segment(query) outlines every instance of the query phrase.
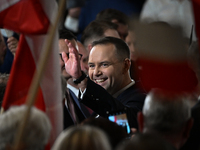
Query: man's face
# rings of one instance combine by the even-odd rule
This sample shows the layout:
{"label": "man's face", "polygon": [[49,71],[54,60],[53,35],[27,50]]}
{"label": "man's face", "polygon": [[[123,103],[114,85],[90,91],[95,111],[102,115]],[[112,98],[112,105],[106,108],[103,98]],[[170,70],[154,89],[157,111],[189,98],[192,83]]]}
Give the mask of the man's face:
{"label": "man's face", "polygon": [[131,58],[132,61],[136,61],[137,60],[137,56],[135,48],[135,35],[133,31],[129,31],[128,34],[128,35],[125,40],[125,41],[128,45],[130,50]]}
{"label": "man's face", "polygon": [[[59,39],[59,51],[60,55],[62,52],[69,53],[69,50],[67,44],[66,44],[64,39]],[[61,57],[60,56],[60,60],[61,74],[63,75],[65,79],[68,79],[72,77],[67,73],[65,69],[65,65]],[[76,47],[77,49],[78,45],[77,47],[77,42],[75,40],[71,40],[72,45]]]}
{"label": "man's face", "polygon": [[117,58],[115,50],[115,46],[112,44],[109,44],[105,45],[97,45],[93,47],[90,53],[89,58],[89,63],[88,61],[89,67],[89,75],[90,79],[101,86],[106,90],[112,95],[114,94],[122,88],[123,84],[123,71],[124,65],[123,61],[119,61]]}
{"label": "man's face", "polygon": [[88,62],[89,54],[88,50],[86,50],[86,49],[80,42],[76,42],[78,43],[79,51],[79,53],[82,54],[82,57],[80,61],[81,66],[81,70],[85,72],[87,75],[88,73],[88,68],[89,70],[88,66]]}
{"label": "man's face", "polygon": [[128,34],[128,25],[125,25],[121,23],[118,23],[118,28],[117,28],[120,38],[125,41],[125,39]]}

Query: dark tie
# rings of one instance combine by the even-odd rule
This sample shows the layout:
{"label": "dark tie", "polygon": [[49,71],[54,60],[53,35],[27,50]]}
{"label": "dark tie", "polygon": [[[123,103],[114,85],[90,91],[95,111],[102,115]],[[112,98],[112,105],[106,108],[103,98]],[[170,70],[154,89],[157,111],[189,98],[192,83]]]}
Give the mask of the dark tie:
{"label": "dark tie", "polygon": [[69,92],[69,89],[67,89],[66,92],[66,97],[68,108],[71,114],[73,120],[76,125],[78,122],[77,116],[76,116],[74,104]]}

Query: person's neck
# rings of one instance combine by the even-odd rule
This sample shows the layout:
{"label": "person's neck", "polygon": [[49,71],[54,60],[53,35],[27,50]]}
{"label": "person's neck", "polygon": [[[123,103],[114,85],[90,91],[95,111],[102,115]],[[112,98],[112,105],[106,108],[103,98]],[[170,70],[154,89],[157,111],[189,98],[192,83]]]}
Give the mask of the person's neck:
{"label": "person's neck", "polygon": [[127,74],[124,78],[125,79],[124,82],[122,89],[123,88],[130,84],[132,81],[129,74]]}

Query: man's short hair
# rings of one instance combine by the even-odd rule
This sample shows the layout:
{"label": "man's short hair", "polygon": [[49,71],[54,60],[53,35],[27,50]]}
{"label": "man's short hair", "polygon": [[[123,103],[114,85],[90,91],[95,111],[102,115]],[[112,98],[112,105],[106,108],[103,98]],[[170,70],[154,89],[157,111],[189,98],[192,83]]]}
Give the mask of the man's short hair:
{"label": "man's short hair", "polygon": [[124,59],[129,58],[130,60],[130,51],[128,45],[122,40],[118,38],[112,37],[105,37],[97,41],[95,41],[92,43],[92,47],[96,46],[97,45],[102,45],[113,44],[115,46],[116,50],[116,55],[118,59],[123,61]]}
{"label": "man's short hair", "polygon": [[148,129],[148,131],[155,131],[162,134],[163,135],[170,135],[179,133],[190,118],[191,117],[190,106],[188,99],[184,96],[168,94],[164,94],[163,91],[157,89],[153,89],[146,97],[143,109],[144,123],[144,128]]}
{"label": "man's short hair", "polygon": [[[51,125],[49,120],[47,116],[41,111],[33,107],[31,110],[30,116],[28,122],[25,127],[24,130],[24,134],[25,133],[22,141],[26,148],[26,150],[43,150],[45,145],[48,141],[51,129]],[[6,150],[6,146],[13,146],[14,143],[13,143],[18,130],[18,128],[26,111],[27,107],[24,105],[20,106],[14,106],[1,115],[0,116],[0,150]]]}
{"label": "man's short hair", "polygon": [[127,15],[120,11],[115,9],[107,8],[109,9],[105,9],[98,13],[96,17],[96,20],[103,20],[110,21],[110,22],[114,19],[115,19],[120,23],[125,24],[123,25],[128,25],[129,23],[129,19]]}
{"label": "man's short hair", "polygon": [[60,29],[59,32],[59,39],[64,39],[73,40],[73,38],[76,42],[77,40],[77,39],[75,35],[73,33],[66,29]]}
{"label": "man's short hair", "polygon": [[99,40],[99,39],[104,37],[104,34],[106,30],[111,29],[118,31],[117,30],[117,25],[113,23],[106,21],[99,21],[95,20],[93,21],[87,26],[83,32],[81,39],[81,43],[83,43],[85,47],[86,46],[91,43],[87,43],[91,40],[93,41],[95,40]]}

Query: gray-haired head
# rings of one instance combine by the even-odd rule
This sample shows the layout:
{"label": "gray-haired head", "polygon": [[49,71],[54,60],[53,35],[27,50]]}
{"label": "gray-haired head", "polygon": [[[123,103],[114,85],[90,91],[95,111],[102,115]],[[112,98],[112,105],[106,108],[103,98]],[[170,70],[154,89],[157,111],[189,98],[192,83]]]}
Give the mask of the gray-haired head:
{"label": "gray-haired head", "polygon": [[73,127],[69,128],[61,133],[54,144],[52,150],[65,150],[63,149],[70,150],[111,150],[111,147],[108,139],[105,133],[101,130],[95,127],[87,126],[80,126],[76,127]]}
{"label": "gray-haired head", "polygon": [[116,150],[176,150],[176,148],[174,147],[169,143],[159,136],[154,134],[137,133],[131,138],[132,139],[119,144]]}
{"label": "gray-haired head", "polygon": [[187,97],[178,95],[170,95],[164,94],[161,90],[155,89],[154,89],[146,97],[143,109],[144,123],[144,132],[146,131],[145,130],[158,132],[159,133],[163,135],[175,135],[181,132],[182,129],[185,125],[187,121],[191,118],[190,105],[188,100]]}
{"label": "gray-haired head", "polygon": [[[51,125],[49,120],[47,116],[41,111],[33,107],[32,109],[31,107],[31,113],[28,122],[25,127],[25,133],[23,139],[23,146],[24,144],[26,150],[43,150],[48,141],[51,129]],[[24,106],[14,106],[12,107],[7,111],[1,115],[0,116],[0,150],[6,150],[7,145],[8,146],[13,146],[13,144],[18,128],[23,117],[27,107],[23,105]]]}

